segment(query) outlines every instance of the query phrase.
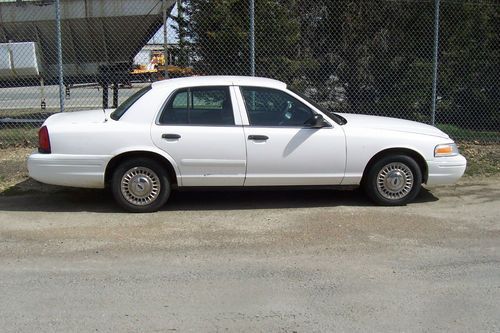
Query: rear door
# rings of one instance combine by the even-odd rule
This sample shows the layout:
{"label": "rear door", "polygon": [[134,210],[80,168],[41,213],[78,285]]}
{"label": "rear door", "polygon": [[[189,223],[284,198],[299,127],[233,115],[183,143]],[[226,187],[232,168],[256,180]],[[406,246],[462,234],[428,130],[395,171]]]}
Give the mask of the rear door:
{"label": "rear door", "polygon": [[233,90],[228,86],[207,86],[205,87],[192,87],[178,90],[173,93],[165,105],[156,124],[152,126],[151,132],[154,143],[175,159],[181,174],[182,186],[242,186],[244,181],[246,166],[245,140],[239,110],[234,108],[236,98]]}

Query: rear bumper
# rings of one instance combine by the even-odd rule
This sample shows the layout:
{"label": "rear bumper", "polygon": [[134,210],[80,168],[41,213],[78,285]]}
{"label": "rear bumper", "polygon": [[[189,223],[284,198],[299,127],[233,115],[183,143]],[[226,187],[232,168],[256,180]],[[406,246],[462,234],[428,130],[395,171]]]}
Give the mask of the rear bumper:
{"label": "rear bumper", "polygon": [[432,161],[427,161],[428,167],[428,178],[426,184],[429,185],[439,185],[452,184],[459,180],[463,175],[466,169],[467,160],[461,155],[451,157],[442,157],[436,158]]}
{"label": "rear bumper", "polygon": [[28,158],[27,164],[30,177],[43,183],[55,185],[66,186],[90,188],[104,188],[104,177],[106,165],[112,156],[77,155],[57,154],[47,154],[33,153]]}

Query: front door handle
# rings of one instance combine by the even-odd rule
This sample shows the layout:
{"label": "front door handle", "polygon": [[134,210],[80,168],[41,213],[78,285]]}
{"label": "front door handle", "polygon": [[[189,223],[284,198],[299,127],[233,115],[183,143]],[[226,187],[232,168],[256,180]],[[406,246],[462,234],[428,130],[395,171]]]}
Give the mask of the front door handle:
{"label": "front door handle", "polygon": [[248,138],[248,140],[261,141],[265,141],[269,139],[269,137],[264,135],[249,135]]}
{"label": "front door handle", "polygon": [[171,139],[171,140],[174,139],[180,139],[181,137],[181,135],[177,134],[162,134],[162,139],[168,139],[166,140]]}

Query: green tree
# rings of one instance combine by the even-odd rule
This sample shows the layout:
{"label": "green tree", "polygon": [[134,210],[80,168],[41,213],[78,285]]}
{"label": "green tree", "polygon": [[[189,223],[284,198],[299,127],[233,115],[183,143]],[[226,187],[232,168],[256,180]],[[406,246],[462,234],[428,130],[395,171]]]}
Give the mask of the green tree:
{"label": "green tree", "polygon": [[189,19],[186,15],[186,1],[176,0],[177,16],[171,16],[171,19],[176,23],[171,25],[178,38],[177,65],[183,67],[187,67],[190,62],[190,57],[189,53],[190,45],[188,33],[188,29]]}
{"label": "green tree", "polygon": [[[193,43],[195,70],[203,74],[221,74],[246,75],[250,74],[249,39],[249,13],[248,0],[189,0],[186,6],[189,17],[189,36]],[[285,80],[290,80],[299,66],[298,49],[300,37],[300,29],[295,0],[257,0],[255,8],[256,60],[256,69],[257,75],[272,77]]]}
{"label": "green tree", "polygon": [[439,86],[439,92],[442,98],[438,120],[442,122],[456,124],[473,129],[500,130],[500,84],[498,83],[500,76],[500,6],[487,3],[450,3],[443,6],[442,10],[441,31],[441,42]]}
{"label": "green tree", "polygon": [[[430,121],[434,36],[434,5],[433,1],[341,0],[256,0],[256,70],[258,75],[280,79],[310,95],[314,99],[337,110],[395,116],[423,121]],[[500,5],[482,0],[473,0],[465,2],[442,1],[440,58],[438,94],[438,121],[456,124],[471,124],[473,128],[498,130],[500,97],[498,79],[500,75],[499,60]],[[188,0],[186,7],[189,18],[189,39],[193,44],[193,58],[196,71],[205,74],[249,74],[249,33],[248,0]]]}
{"label": "green tree", "polygon": [[[428,3],[376,1],[309,1],[303,0],[301,4],[302,12],[307,14],[302,16],[302,46],[316,62],[316,66],[307,70],[308,82],[315,86],[316,100],[334,100],[333,107],[339,110],[346,110],[357,112],[396,115],[412,118],[421,118],[420,113],[429,106],[432,69],[432,42],[428,41],[432,33],[432,5]],[[420,93],[425,89],[425,94]]]}

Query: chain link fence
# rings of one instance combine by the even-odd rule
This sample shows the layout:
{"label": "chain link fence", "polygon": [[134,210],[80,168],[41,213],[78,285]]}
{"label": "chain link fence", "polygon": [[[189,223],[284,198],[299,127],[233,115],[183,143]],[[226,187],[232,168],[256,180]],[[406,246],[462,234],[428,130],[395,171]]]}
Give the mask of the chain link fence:
{"label": "chain link fence", "polygon": [[[458,140],[500,143],[500,3],[492,1],[419,1],[397,0],[388,1],[306,0],[238,0],[60,0],[62,67],[63,85],[59,86],[56,0],[0,0],[0,146],[36,145],[37,127],[52,113],[115,107],[136,91],[153,81],[191,75],[251,75],[255,69],[255,75],[279,79],[335,111],[371,114],[404,118],[434,124]],[[435,45],[437,49],[437,76],[434,75]],[[436,86],[435,109],[433,103],[433,82]],[[440,37],[436,40],[436,21]]]}

